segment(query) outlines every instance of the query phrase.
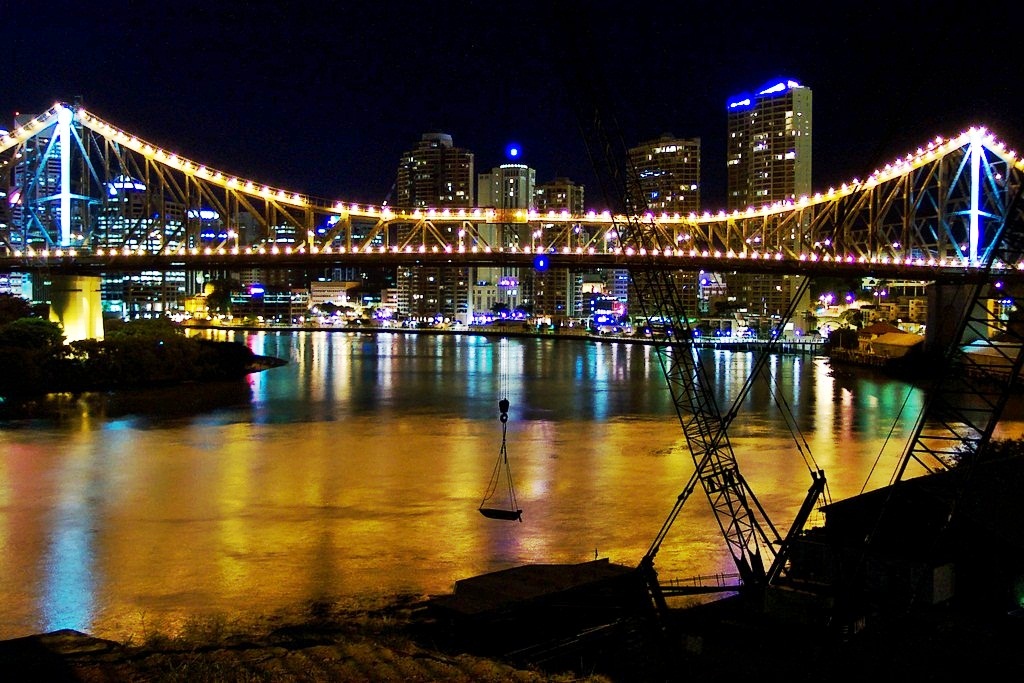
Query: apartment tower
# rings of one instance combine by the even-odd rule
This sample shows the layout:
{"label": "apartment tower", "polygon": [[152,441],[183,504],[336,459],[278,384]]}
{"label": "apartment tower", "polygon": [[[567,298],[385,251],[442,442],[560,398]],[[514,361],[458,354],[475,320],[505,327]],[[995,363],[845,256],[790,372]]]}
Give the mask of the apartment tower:
{"label": "apartment tower", "polygon": [[[434,208],[468,208],[472,206],[474,174],[474,156],[472,152],[454,146],[452,135],[433,132],[424,134],[416,147],[402,155],[397,174],[395,207],[401,209]],[[468,313],[471,280],[468,268],[445,268],[414,266],[402,266],[398,271],[396,280],[399,313],[415,319],[425,320],[433,318],[464,319]],[[408,239],[417,240],[416,235],[411,234],[413,225],[400,226],[397,237],[400,243]],[[445,237],[450,244],[456,242],[455,227],[444,226]]]}
{"label": "apartment tower", "polygon": [[[783,79],[766,84],[755,93],[733,96],[727,102],[727,209],[731,211],[795,200],[812,192],[812,91],[794,80]],[[772,320],[786,313],[798,282],[797,276],[757,277],[740,274],[725,274],[728,304],[736,311],[756,320],[762,332],[773,324]]]}
{"label": "apartment tower", "polygon": [[[645,208],[655,214],[682,215],[697,214],[700,207],[701,138],[678,138],[670,134],[665,134],[658,138],[643,142],[627,151],[632,181],[639,190]],[[700,273],[685,271],[675,271],[670,275],[688,313],[692,315],[703,311],[701,300]],[[641,313],[638,301],[634,301],[635,293],[631,290],[627,302],[627,309],[634,317]],[[642,272],[633,272],[633,279],[648,277]]]}

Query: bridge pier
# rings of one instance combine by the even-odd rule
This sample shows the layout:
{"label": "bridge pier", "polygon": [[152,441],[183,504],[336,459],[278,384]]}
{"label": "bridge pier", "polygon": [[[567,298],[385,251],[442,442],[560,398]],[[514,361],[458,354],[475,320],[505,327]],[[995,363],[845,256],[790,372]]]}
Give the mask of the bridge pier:
{"label": "bridge pier", "polygon": [[62,325],[67,342],[85,339],[103,340],[103,324],[101,300],[101,277],[74,275],[56,275],[51,278],[49,319]]}
{"label": "bridge pier", "polygon": [[[954,339],[959,323],[963,318],[967,307],[972,304],[973,286],[954,284],[932,284],[927,287],[928,306],[924,350],[929,356],[941,356],[952,344],[963,345],[979,340],[981,331],[969,327],[964,333],[962,339]],[[972,317],[983,320],[995,314],[992,310],[985,310],[972,311]],[[976,306],[983,305],[976,302]]]}

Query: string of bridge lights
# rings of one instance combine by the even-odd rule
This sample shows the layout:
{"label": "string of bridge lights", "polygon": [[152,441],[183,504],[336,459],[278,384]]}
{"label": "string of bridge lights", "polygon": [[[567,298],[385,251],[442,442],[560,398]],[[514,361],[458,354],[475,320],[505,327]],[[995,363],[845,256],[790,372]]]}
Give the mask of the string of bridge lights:
{"label": "string of bridge lights", "polygon": [[[418,246],[395,247],[373,246],[357,249],[322,247],[273,247],[195,248],[175,248],[155,252],[127,247],[104,249],[83,252],[73,249],[51,249],[15,251],[14,258],[58,259],[75,258],[80,256],[140,258],[157,256],[178,257],[210,257],[267,255],[271,256],[352,254],[357,255],[399,255],[406,254],[465,255],[501,253],[515,255],[613,256],[631,258],[663,257],[668,259],[715,260],[784,261],[784,255],[753,252],[747,253],[675,249],[653,250],[618,247],[608,252],[598,252],[594,247],[570,249],[566,247],[559,251],[526,247],[519,249],[492,249],[488,247]],[[929,269],[959,268],[968,269],[975,267],[969,259],[899,258],[884,256],[877,257],[820,255],[802,253],[797,260],[801,262],[843,265],[874,265]],[[997,262],[990,267],[997,271],[1015,270],[1024,272],[1024,262],[1011,267]],[[687,268],[689,264],[681,264],[680,268]]]}
{"label": "string of bridge lights", "polygon": [[[578,216],[566,211],[500,210],[490,208],[436,209],[432,208],[396,211],[390,207],[322,200],[262,184],[209,167],[147,142],[91,114],[82,107],[72,111],[83,125],[107,139],[185,174],[243,194],[298,207],[315,207],[344,216],[374,218],[384,221],[398,219],[524,223],[540,221],[548,222],[613,224],[628,222],[625,216],[593,211]],[[916,150],[876,170],[863,181],[857,179],[814,195],[740,210],[685,215],[647,212],[642,217],[643,221],[698,226],[707,223],[779,214],[834,200],[905,175],[970,143],[983,145],[1018,171],[1024,171],[1024,158],[1020,158],[984,127],[973,127],[948,140],[939,136]],[[311,254],[397,254],[404,253],[489,254],[496,252],[490,247],[441,246],[391,247],[368,245],[360,249],[324,246],[274,246],[238,247],[168,248],[158,253],[168,256]],[[782,261],[782,253],[725,252],[678,248],[652,250],[617,247],[601,253],[619,256],[769,260]],[[935,259],[822,255],[810,253],[798,255],[800,261],[918,266],[925,267],[970,267],[967,259]],[[0,131],[0,154],[51,126],[67,105],[57,102],[50,110],[9,132]],[[500,248],[497,253],[585,255],[598,255],[596,248],[564,247],[559,251],[525,246],[520,249]],[[134,249],[127,246],[114,249],[98,249],[88,253],[98,256],[150,256],[156,253],[141,246]],[[41,258],[77,256],[76,249],[58,249],[15,251],[17,257]],[[679,235],[676,241],[687,241],[690,235]]]}

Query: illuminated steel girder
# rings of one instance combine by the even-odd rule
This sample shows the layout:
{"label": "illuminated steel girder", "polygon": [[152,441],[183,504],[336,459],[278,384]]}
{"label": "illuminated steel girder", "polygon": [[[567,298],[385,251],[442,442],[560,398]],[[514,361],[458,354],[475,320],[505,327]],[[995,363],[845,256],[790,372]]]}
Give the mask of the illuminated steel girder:
{"label": "illuminated steel girder", "polygon": [[[952,284],[936,286],[930,296],[948,313],[937,320],[938,334],[946,368],[934,375],[933,384],[926,393],[926,400],[894,478],[898,481],[909,474],[911,465],[930,472],[956,467],[966,457],[981,450],[991,437],[1008,399],[1024,369],[1024,286],[994,277],[988,280],[959,286]],[[996,262],[1017,262],[1024,253],[1024,188],[1019,175],[1007,178],[1008,202],[989,225],[993,243],[982,255],[984,268]]]}
{"label": "illuminated steel girder", "polygon": [[[499,249],[485,237],[484,225],[527,225],[532,250],[559,254],[620,253],[627,248],[616,226],[643,223],[646,237],[663,255],[832,260],[963,260],[980,264],[992,246],[986,227],[1005,205],[1006,187],[1024,171],[1024,163],[985,130],[971,130],[949,140],[938,139],[862,179],[795,201],[725,213],[694,215],[649,214],[639,209],[633,217],[599,210],[577,215],[485,208],[400,210],[317,198],[272,187],[192,161],[117,128],[80,107],[58,104],[28,124],[0,138],[0,180],[13,189],[30,177],[47,180],[38,173],[44,139],[52,141],[61,111],[72,111],[69,192],[18,193],[14,211],[19,217],[0,234],[0,247],[11,249],[66,247],[98,249],[130,245],[152,253],[171,248],[289,245],[313,251],[328,248],[357,252],[395,247],[422,250]],[[58,217],[69,201],[73,236],[63,244]],[[119,183],[121,193],[109,193]]]}

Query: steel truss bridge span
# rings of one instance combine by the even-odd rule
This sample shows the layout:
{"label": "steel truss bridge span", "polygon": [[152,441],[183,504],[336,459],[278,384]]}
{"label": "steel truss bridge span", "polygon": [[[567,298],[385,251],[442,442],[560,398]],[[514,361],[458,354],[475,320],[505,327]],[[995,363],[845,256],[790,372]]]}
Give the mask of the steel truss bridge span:
{"label": "steel truss bridge span", "polygon": [[[13,260],[55,259],[55,253],[91,254],[97,260],[111,254],[176,255],[179,260],[200,262],[210,255],[237,255],[243,260],[275,252],[337,258],[370,255],[382,265],[411,258],[518,259],[530,254],[550,254],[553,261],[625,259],[635,254],[678,260],[682,269],[706,259],[724,259],[756,271],[780,260],[796,271],[806,267],[800,264],[919,265],[924,268],[966,268],[982,263],[993,249],[987,227],[1005,215],[1008,192],[1022,183],[1024,161],[983,128],[974,128],[949,139],[937,138],[865,177],[796,201],[715,214],[621,216],[598,210],[579,215],[485,208],[405,210],[322,199],[269,186],[210,167],[148,142],[75,105],[59,104],[0,138],[0,187],[8,187],[12,218],[0,232],[0,251]],[[645,224],[644,244],[625,246],[616,227],[630,222]],[[996,264],[1011,271],[1017,264]]]}
{"label": "steel truss bridge span", "polygon": [[[113,250],[84,251],[55,249],[26,254],[0,255],[0,272],[38,272],[90,275],[160,271],[225,270],[244,268],[321,269],[339,266],[352,266],[364,269],[411,266],[468,268],[472,267],[537,268],[536,255],[530,252],[465,252],[377,250],[357,251],[289,249],[199,249],[177,252],[149,253]],[[766,258],[716,255],[660,254],[638,253],[546,254],[547,267],[553,270],[585,271],[598,268],[627,269],[633,272],[676,271],[739,272],[770,275],[796,275],[840,278],[870,276],[886,279],[957,284],[973,284],[995,280],[1008,286],[1024,284],[1024,269],[1019,267],[992,269],[977,268],[964,261],[925,262],[921,261],[802,259]]]}

